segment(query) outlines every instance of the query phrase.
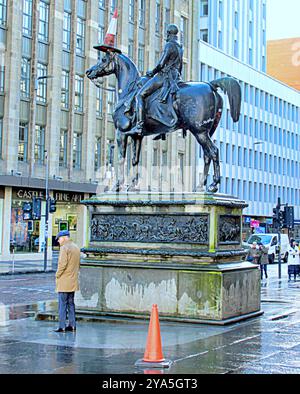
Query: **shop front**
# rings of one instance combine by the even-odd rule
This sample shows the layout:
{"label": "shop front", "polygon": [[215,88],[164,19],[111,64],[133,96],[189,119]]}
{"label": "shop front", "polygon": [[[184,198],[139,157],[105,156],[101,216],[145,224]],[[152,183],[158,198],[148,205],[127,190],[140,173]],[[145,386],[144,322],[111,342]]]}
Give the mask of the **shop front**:
{"label": "shop front", "polygon": [[56,211],[52,215],[52,248],[55,250],[59,248],[59,246],[55,239],[57,233],[62,230],[69,230],[72,239],[80,248],[83,242],[84,228],[84,219],[83,221],[84,211],[83,213],[85,207],[79,203],[85,198],[83,193],[55,191],[53,193],[53,197],[56,201]]}
{"label": "shop front", "polygon": [[[14,248],[14,253],[20,254],[35,253],[42,253],[44,246],[44,219],[42,216],[41,220],[24,220],[24,215],[23,207],[24,203],[29,202],[31,203],[34,197],[45,199],[45,194],[43,190],[23,189],[17,189],[13,188],[12,192],[11,209],[10,232],[10,249]],[[42,200],[42,214],[45,209],[45,202]]]}

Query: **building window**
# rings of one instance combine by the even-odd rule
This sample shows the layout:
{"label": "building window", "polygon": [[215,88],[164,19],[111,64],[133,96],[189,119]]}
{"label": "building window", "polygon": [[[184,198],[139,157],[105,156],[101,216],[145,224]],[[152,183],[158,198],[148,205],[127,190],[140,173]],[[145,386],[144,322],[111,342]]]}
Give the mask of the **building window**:
{"label": "building window", "polygon": [[0,0],[0,24],[4,26],[6,25],[7,17],[7,0]]}
{"label": "building window", "polygon": [[200,16],[208,16],[208,0],[201,0],[200,7]]}
{"label": "building window", "polygon": [[85,21],[81,18],[77,17],[77,24],[76,43],[76,53],[83,56],[84,55],[85,43]]}
{"label": "building window", "polygon": [[70,50],[71,36],[71,15],[70,13],[65,11],[64,13],[63,26],[63,48],[67,50]]}
{"label": "building window", "polygon": [[208,42],[208,29],[201,29],[200,32],[200,39],[203,41]]}
{"label": "building window", "polygon": [[82,112],[83,110],[83,77],[76,75],[75,78],[75,110],[79,112]]}
{"label": "building window", "polygon": [[62,167],[67,167],[67,149],[68,135],[68,131],[66,130],[61,130],[60,133],[60,142],[59,161],[59,166]]}
{"label": "building window", "polygon": [[99,170],[101,166],[101,137],[96,137],[95,146],[95,162],[94,160],[95,166],[95,171]]}
{"label": "building window", "polygon": [[144,64],[145,52],[144,45],[140,44],[139,43],[138,52],[138,69],[143,75],[144,71]]}
{"label": "building window", "polygon": [[104,41],[104,26],[99,24],[98,29],[98,41],[99,43],[103,43]]}
{"label": "building window", "polygon": [[46,79],[47,73],[47,66],[43,64],[39,63],[37,65],[37,77],[41,79],[38,79],[37,99],[37,101],[44,103],[46,103],[47,99],[47,77]]}
{"label": "building window", "polygon": [[110,86],[108,87],[107,102],[107,113],[111,115],[112,115],[114,111],[115,97],[115,88],[114,86]]}
{"label": "building window", "polygon": [[157,148],[153,148],[153,160],[152,171],[152,175],[154,179],[158,179],[158,167],[159,163],[158,162],[158,150]]}
{"label": "building window", "polygon": [[161,8],[159,0],[156,0],[156,4],[155,19],[155,31],[156,33],[160,33],[160,27],[161,17],[160,12],[161,14]]}
{"label": "building window", "polygon": [[248,61],[251,66],[253,62],[253,59],[252,48],[249,48],[248,55]]}
{"label": "building window", "polygon": [[184,153],[180,153],[178,154],[179,164],[179,178],[178,180],[180,184],[184,184]]}
{"label": "building window", "polygon": [[168,163],[168,158],[167,151],[162,151],[162,166],[161,170],[162,180],[167,181]]}
{"label": "building window", "polygon": [[133,40],[129,40],[128,43],[128,54],[129,58],[133,59],[134,49],[134,44]]}
{"label": "building window", "polygon": [[36,125],[35,128],[35,153],[34,151],[35,162],[39,164],[43,164],[45,155],[44,153],[45,149],[45,127],[43,126]]}
{"label": "building window", "polygon": [[134,16],[135,6],[135,0],[129,0],[129,22],[134,23],[134,18],[135,14]]}
{"label": "building window", "polygon": [[183,47],[187,47],[188,45],[188,36],[187,31],[188,33],[187,24],[187,19],[185,17],[181,17],[180,22],[180,33],[181,45],[182,43]]}
{"label": "building window", "polygon": [[236,40],[234,40],[234,57],[238,58],[239,50],[238,41]]}
{"label": "building window", "polygon": [[81,169],[82,148],[82,134],[80,133],[74,133],[73,140],[73,168],[77,169]]}
{"label": "building window", "polygon": [[61,88],[61,106],[66,109],[70,108],[69,107],[69,71],[63,70],[62,69]]}
{"label": "building window", "polygon": [[223,2],[221,1],[219,1],[219,17],[222,21],[223,17]]}
{"label": "building window", "polygon": [[145,0],[139,0],[139,25],[140,27],[144,27],[145,25]]}
{"label": "building window", "polygon": [[99,8],[104,9],[105,9],[105,0],[100,0],[98,1],[99,5]]}
{"label": "building window", "polygon": [[39,40],[45,41],[48,42],[49,19],[49,4],[43,1],[40,1],[39,16],[39,29],[38,36]]}
{"label": "building window", "polygon": [[22,30],[23,34],[30,36],[32,35],[32,0],[23,0],[23,23]]}
{"label": "building window", "polygon": [[223,49],[223,40],[222,31],[219,30],[218,33],[218,47],[219,49]]}
{"label": "building window", "polygon": [[6,66],[2,65],[0,67],[0,92],[4,93],[5,81],[5,67]]}
{"label": "building window", "polygon": [[20,123],[19,126],[19,134],[18,153],[18,160],[23,162],[27,162],[28,139],[28,124],[22,123]]}
{"label": "building window", "polygon": [[117,7],[117,1],[115,0],[110,0],[110,12],[112,15]]}
{"label": "building window", "polygon": [[3,140],[3,118],[0,118],[0,158],[2,158],[2,154]]}
{"label": "building window", "polygon": [[24,58],[22,58],[21,65],[21,79],[20,84],[21,96],[24,98],[29,98],[30,94],[30,59]]}
{"label": "building window", "polygon": [[170,7],[168,4],[165,8],[165,17],[164,32],[166,35],[167,27],[170,23],[171,18],[170,17],[170,12],[171,14]]}
{"label": "building window", "polygon": [[98,116],[102,116],[103,108],[103,90],[99,88],[96,93],[96,115]]}

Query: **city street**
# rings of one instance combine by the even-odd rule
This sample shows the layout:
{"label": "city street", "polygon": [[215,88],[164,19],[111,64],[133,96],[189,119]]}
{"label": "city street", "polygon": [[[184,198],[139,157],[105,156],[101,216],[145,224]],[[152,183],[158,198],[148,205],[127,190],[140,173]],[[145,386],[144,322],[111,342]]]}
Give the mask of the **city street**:
{"label": "city street", "polygon": [[[1,313],[0,318],[0,373],[24,373],[29,374],[36,373],[63,374],[67,373],[82,374],[123,374],[146,373],[150,371],[137,369],[134,365],[144,354],[149,322],[142,321],[101,319],[78,319],[77,332],[61,334],[52,331],[58,323],[50,320],[35,320],[36,311],[42,314],[56,312],[56,295],[54,289],[54,272],[45,274],[7,275],[0,276]],[[282,265],[282,279],[278,279],[278,264],[268,266],[269,278],[262,281],[262,308],[264,312],[261,316],[238,323],[224,326],[203,325],[160,322],[164,357],[173,361],[170,369],[156,371],[168,374],[300,374],[300,293],[300,277],[296,282],[287,280],[286,265]]]}

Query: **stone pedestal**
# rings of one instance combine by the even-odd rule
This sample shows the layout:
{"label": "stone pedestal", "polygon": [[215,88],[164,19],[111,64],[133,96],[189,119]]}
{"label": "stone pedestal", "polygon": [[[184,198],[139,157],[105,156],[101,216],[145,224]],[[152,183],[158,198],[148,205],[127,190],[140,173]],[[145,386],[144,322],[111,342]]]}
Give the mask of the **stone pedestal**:
{"label": "stone pedestal", "polygon": [[241,246],[242,209],[246,206],[245,202],[229,196],[218,194],[196,193],[173,194],[167,193],[112,194],[107,193],[82,202],[90,208],[89,243],[83,250],[86,256],[81,262],[80,279],[80,290],[76,295],[77,309],[86,313],[123,316],[136,318],[148,316],[154,303],[158,305],[160,319],[167,319],[177,321],[223,324],[239,320],[262,313],[260,309],[260,273],[258,267],[251,263],[242,261],[244,251]]}

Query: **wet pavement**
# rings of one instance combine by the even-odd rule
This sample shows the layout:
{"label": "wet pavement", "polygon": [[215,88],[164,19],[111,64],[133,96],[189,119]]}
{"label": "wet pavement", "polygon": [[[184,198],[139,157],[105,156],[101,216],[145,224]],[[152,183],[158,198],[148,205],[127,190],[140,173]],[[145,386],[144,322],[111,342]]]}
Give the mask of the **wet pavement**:
{"label": "wet pavement", "polygon": [[0,275],[6,274],[11,275],[23,273],[45,272],[50,271],[56,271],[57,267],[58,260],[58,256],[59,252],[57,251],[53,251],[52,259],[47,260],[46,268],[44,265],[44,260],[38,260],[34,261],[30,260],[16,260],[12,254],[11,261],[0,261]]}
{"label": "wet pavement", "polygon": [[[15,295],[17,304],[6,298],[2,299],[9,287],[9,283],[4,284],[3,279],[8,276],[0,277],[0,362],[0,373],[45,374],[143,374],[149,371],[136,368],[134,363],[143,356],[148,332],[148,321],[135,321],[123,319],[119,321],[103,320],[99,322],[78,319],[76,333],[56,333],[52,331],[57,325],[55,321],[35,320],[36,312],[46,312],[56,309],[53,275],[49,274],[28,275],[28,281],[11,282],[11,288],[19,287],[19,296]],[[287,282],[286,265],[282,265],[282,279],[278,280],[278,270],[277,265],[268,266],[269,278],[262,281],[262,303],[263,315],[237,323],[224,326],[160,322],[164,357],[173,361],[171,368],[155,371],[166,374],[300,374],[300,278],[295,282]],[[31,301],[31,295],[20,287],[36,286],[38,302],[19,303],[22,293],[26,302],[26,293]],[[26,275],[19,275],[16,279],[26,279]]]}

